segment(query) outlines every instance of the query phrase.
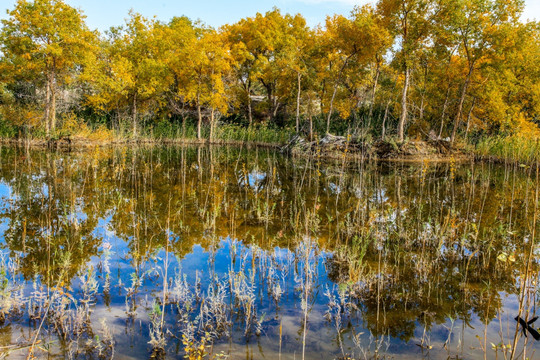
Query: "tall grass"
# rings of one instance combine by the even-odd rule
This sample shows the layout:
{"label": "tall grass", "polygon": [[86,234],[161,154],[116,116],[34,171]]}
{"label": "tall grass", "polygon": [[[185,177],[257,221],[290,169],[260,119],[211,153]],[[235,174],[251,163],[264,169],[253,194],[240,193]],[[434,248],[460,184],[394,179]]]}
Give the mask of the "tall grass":
{"label": "tall grass", "polygon": [[[220,124],[215,130],[213,141],[219,142],[222,141],[227,142],[231,141],[276,144],[283,144],[289,139],[293,132],[291,128],[280,128],[264,125],[259,125],[247,126],[235,124]],[[161,122],[147,132],[147,135],[154,139],[167,140],[175,140],[180,139],[192,140],[196,139],[196,125],[187,123],[185,127],[180,126],[182,125],[167,122]],[[209,126],[202,126],[202,139],[208,139],[210,130]]]}
{"label": "tall grass", "polygon": [[[12,125],[0,117],[0,139],[11,139],[22,138],[26,140],[57,140],[65,138],[102,142],[112,141],[123,142],[134,138],[132,133],[130,124],[123,122],[111,128],[105,124],[93,124],[73,115],[60,119],[58,128],[47,138],[44,130],[39,127],[26,129]],[[257,124],[250,126],[246,124],[223,123],[216,126],[212,141],[217,143],[224,142],[232,142],[278,144],[285,144],[295,131],[289,127],[279,127],[275,125]],[[185,124],[165,120],[140,127],[137,140],[150,141],[197,141],[196,123],[187,120]],[[209,124],[203,124],[201,133],[202,141],[208,141],[210,137],[210,128]]]}
{"label": "tall grass", "polygon": [[495,159],[508,163],[533,164],[540,160],[540,139],[528,139],[515,135],[514,136],[500,137],[488,137],[481,139],[474,150],[477,156],[482,158]]}
{"label": "tall grass", "polygon": [[275,128],[263,125],[258,125],[250,127],[245,127],[233,124],[227,124],[218,128],[216,132],[216,138],[222,140],[236,141],[255,142],[272,143],[279,144],[284,143],[289,139],[293,132],[293,130],[288,128]]}

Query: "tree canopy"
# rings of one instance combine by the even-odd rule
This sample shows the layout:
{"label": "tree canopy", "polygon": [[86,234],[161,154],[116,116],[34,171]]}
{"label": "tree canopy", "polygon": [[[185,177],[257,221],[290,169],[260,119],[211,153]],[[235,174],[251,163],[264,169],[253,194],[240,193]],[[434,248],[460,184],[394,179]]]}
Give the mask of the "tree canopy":
{"label": "tree canopy", "polygon": [[538,137],[540,132],[540,24],[520,20],[524,5],[522,0],[380,0],[373,6],[354,7],[350,14],[328,16],[324,24],[310,29],[302,15],[284,14],[277,8],[216,29],[184,17],[175,17],[166,23],[130,12],[125,24],[100,34],[87,28],[83,13],[60,0],[19,0],[3,22],[0,34],[0,106],[3,122],[20,129],[34,129],[52,137],[67,118],[75,117],[90,125],[97,123],[119,128],[136,137],[141,131],[162,124],[193,123],[198,138],[212,137],[219,123],[228,121],[252,126],[258,124],[292,129],[313,137],[313,132],[342,132],[383,136],[391,134],[401,141],[408,137],[435,136],[452,139],[489,134],[521,134]]}

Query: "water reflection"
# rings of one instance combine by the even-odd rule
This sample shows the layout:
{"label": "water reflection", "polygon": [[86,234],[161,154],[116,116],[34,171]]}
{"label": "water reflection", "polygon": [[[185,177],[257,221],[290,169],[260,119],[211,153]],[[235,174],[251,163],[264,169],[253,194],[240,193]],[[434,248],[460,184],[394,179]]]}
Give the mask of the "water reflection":
{"label": "water reflection", "polygon": [[[16,358],[35,340],[61,339],[48,347],[62,356],[107,356],[114,350],[117,355],[197,358],[204,351],[236,357],[328,358],[400,356],[445,358],[531,355],[537,346],[530,339],[518,338],[513,351],[505,347],[521,334],[513,319],[519,311],[536,308],[537,255],[533,241],[537,188],[531,169],[497,167],[487,164],[430,164],[320,162],[315,159],[290,159],[271,150],[205,147],[150,147],[146,148],[101,148],[82,152],[58,153],[0,147],[0,236],[5,256],[2,277],[3,344],[24,348],[9,353]],[[25,333],[24,341],[16,338],[16,331]],[[25,320],[37,320],[28,328]],[[145,342],[133,340],[142,334]]]}

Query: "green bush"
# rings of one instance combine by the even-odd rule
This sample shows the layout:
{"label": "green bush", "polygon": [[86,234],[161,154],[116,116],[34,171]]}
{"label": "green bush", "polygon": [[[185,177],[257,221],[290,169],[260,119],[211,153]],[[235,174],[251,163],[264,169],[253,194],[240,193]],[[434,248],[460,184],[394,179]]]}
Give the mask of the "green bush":
{"label": "green bush", "polygon": [[14,126],[15,125],[10,124],[1,117],[0,118],[0,138],[13,138],[17,137],[19,131],[18,127]]}

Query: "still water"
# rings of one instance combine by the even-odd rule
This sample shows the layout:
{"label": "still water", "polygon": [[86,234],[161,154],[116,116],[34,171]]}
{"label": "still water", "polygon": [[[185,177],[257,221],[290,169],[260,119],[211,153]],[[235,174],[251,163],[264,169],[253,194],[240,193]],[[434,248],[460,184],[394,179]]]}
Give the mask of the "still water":
{"label": "still water", "polygon": [[537,243],[538,182],[535,171],[523,166],[497,166],[485,163],[369,163],[288,158],[272,150],[225,147],[192,147],[102,148],[71,153],[39,151],[0,147],[0,352],[9,358],[129,358],[332,359],[410,358],[451,359],[535,357],[539,346],[533,336],[539,323],[531,323],[527,338],[514,318],[532,319],[536,311],[539,250]]}

